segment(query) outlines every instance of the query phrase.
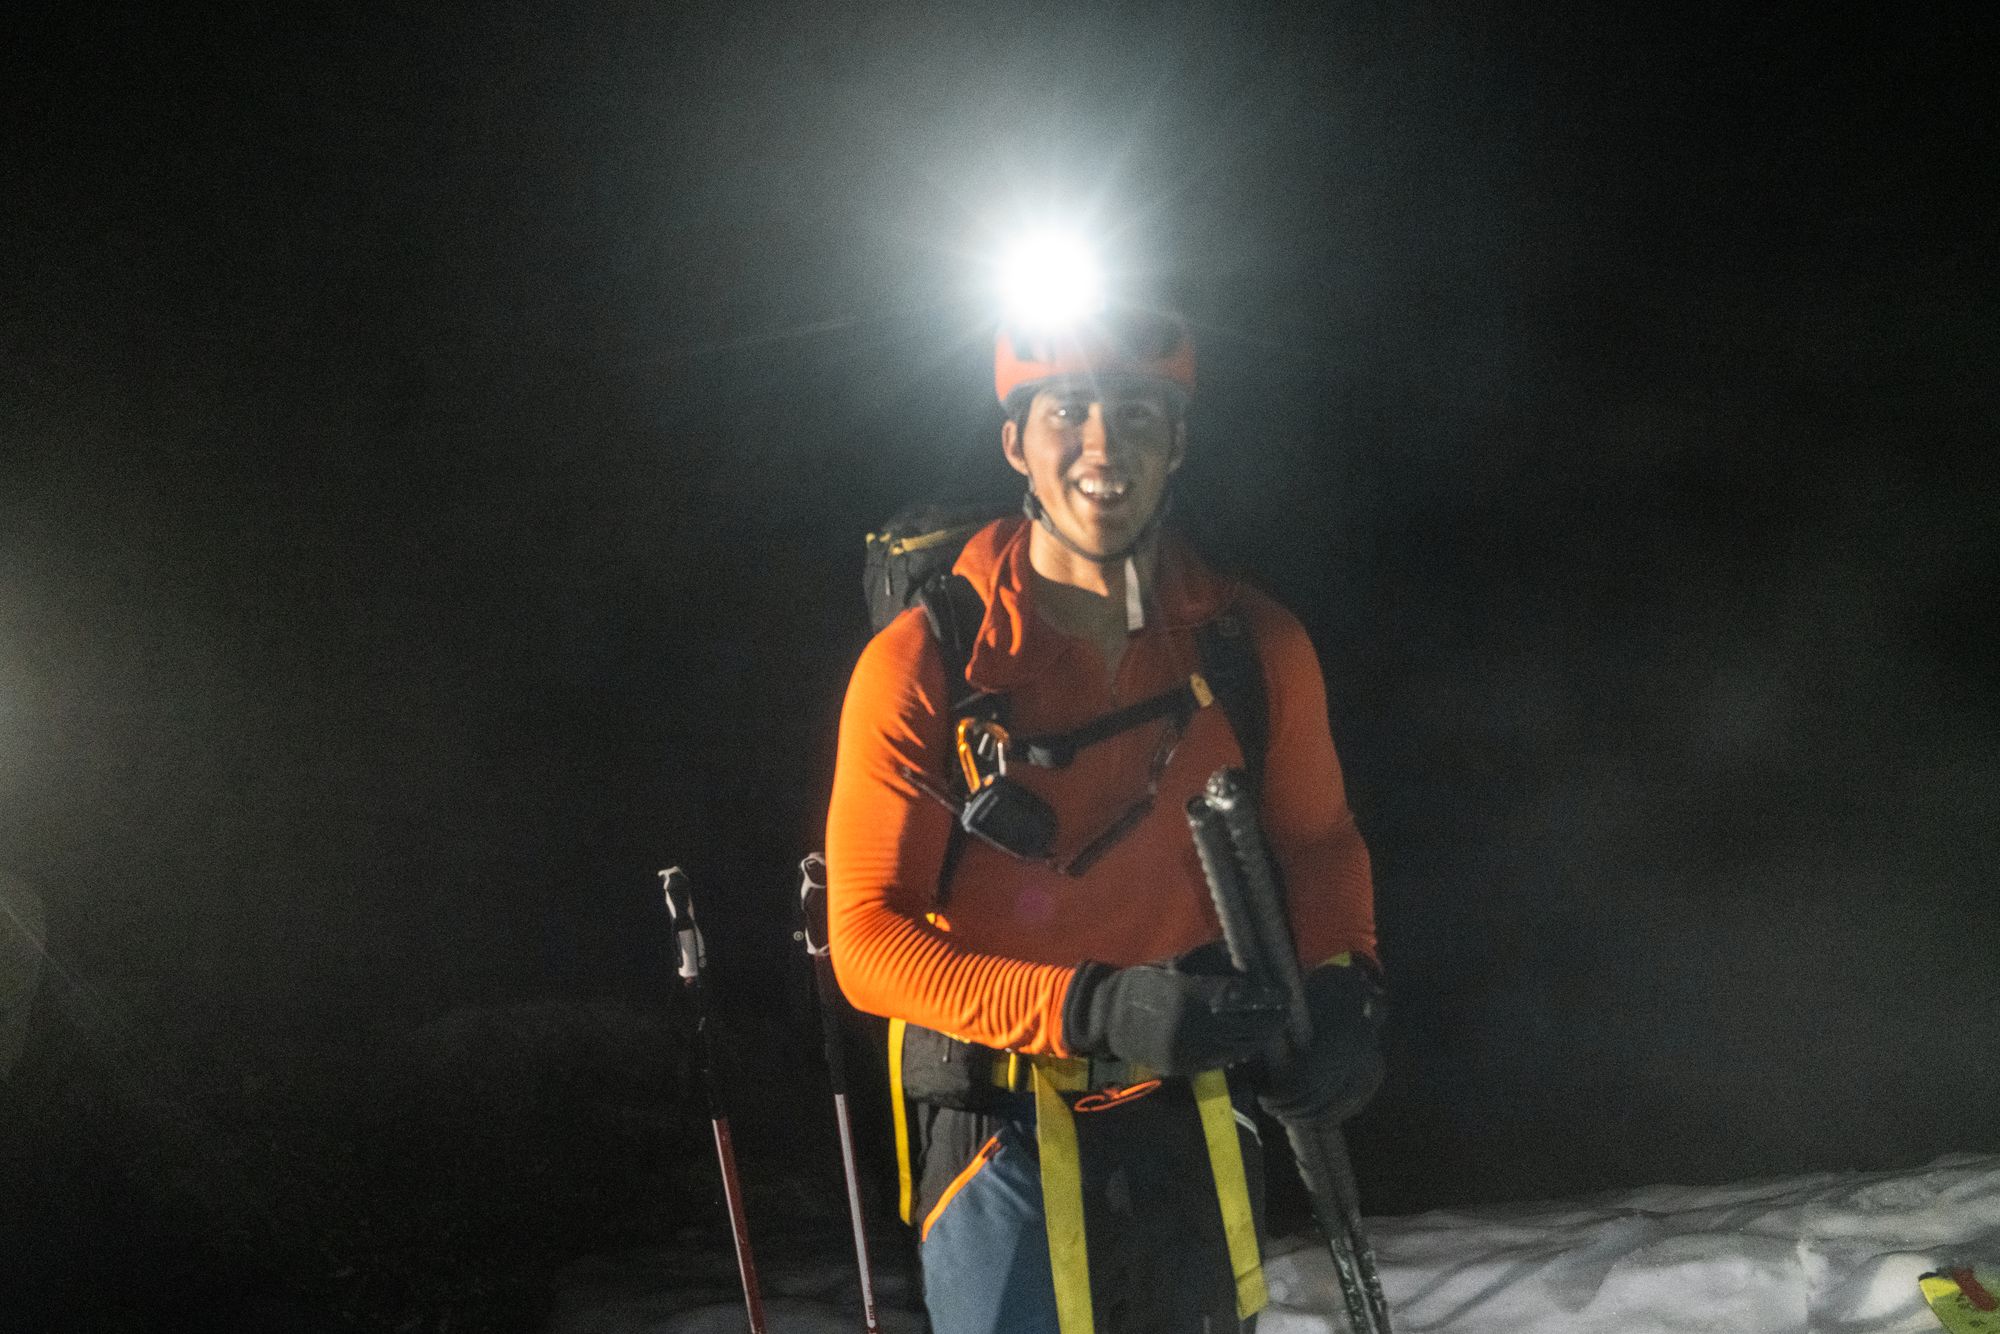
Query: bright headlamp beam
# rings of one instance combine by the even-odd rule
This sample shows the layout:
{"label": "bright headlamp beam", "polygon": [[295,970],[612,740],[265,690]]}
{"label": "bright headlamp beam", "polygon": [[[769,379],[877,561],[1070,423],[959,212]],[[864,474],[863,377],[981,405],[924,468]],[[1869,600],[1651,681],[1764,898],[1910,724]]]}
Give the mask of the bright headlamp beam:
{"label": "bright headlamp beam", "polygon": [[1000,293],[1008,322],[1024,328],[1048,330],[1065,327],[1101,312],[1105,306],[1104,278],[1095,253],[1081,238],[1069,233],[1046,231],[1024,236],[1005,253],[1000,269]]}

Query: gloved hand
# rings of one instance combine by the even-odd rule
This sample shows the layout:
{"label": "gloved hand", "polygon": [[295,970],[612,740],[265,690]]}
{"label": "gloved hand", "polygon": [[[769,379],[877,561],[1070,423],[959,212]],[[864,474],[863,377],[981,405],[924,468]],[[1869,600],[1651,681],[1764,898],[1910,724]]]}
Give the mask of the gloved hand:
{"label": "gloved hand", "polygon": [[1343,1120],[1360,1111],[1373,1097],[1385,1076],[1379,1036],[1386,1013],[1386,996],[1362,964],[1324,964],[1307,974],[1304,983],[1314,1034],[1309,1048],[1283,1062],[1268,1061],[1260,1100],[1265,1110],[1281,1121],[1312,1121],[1327,1117]]}
{"label": "gloved hand", "polygon": [[1183,1075],[1223,1067],[1261,1053],[1280,1037],[1284,1022],[1283,999],[1275,992],[1258,986],[1229,967],[1226,953],[1205,945],[1171,961],[1116,968],[1090,961],[1080,966],[1068,992],[1063,1011],[1064,1043],[1077,1055],[1111,1056],[1142,1064],[1166,1075]]}

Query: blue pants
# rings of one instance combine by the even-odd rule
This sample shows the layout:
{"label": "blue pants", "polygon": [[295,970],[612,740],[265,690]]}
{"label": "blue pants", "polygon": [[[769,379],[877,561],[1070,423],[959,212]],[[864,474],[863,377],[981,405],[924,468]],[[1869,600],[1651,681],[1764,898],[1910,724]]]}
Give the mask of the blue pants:
{"label": "blue pants", "polygon": [[[1168,1081],[1146,1096],[1101,1110],[1075,1112],[1093,1307],[1099,1334],[1232,1334],[1255,1327],[1236,1318],[1236,1288],[1198,1112],[1185,1081]],[[1003,1116],[925,1108],[918,1217],[926,1302],[934,1334],[1059,1334],[1032,1109],[1024,1107]],[[1239,1138],[1260,1234],[1263,1214],[1261,1146],[1249,1115],[1239,1106]]]}

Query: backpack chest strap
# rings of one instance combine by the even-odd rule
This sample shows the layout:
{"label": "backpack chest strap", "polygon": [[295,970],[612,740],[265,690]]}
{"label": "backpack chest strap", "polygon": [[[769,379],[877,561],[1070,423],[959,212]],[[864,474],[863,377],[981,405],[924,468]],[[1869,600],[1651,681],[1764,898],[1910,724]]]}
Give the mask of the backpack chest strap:
{"label": "backpack chest strap", "polygon": [[1195,712],[1213,702],[1214,697],[1201,673],[1196,673],[1178,687],[1104,715],[1080,727],[1061,733],[1009,739],[1008,749],[1036,767],[1056,769],[1067,767],[1082,749],[1158,719],[1172,716],[1183,727]]}

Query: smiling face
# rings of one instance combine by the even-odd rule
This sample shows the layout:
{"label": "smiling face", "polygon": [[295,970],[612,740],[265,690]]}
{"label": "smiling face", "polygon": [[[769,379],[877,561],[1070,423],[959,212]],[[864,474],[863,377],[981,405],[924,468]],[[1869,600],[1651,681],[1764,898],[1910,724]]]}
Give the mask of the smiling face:
{"label": "smiling face", "polygon": [[1054,382],[1036,393],[1023,419],[1003,425],[1003,448],[1010,465],[1025,477],[1051,522],[1075,546],[1092,555],[1112,556],[1130,546],[1159,508],[1169,477],[1181,464],[1186,440],[1177,400],[1168,388],[1144,381],[1092,381],[1079,378]]}

